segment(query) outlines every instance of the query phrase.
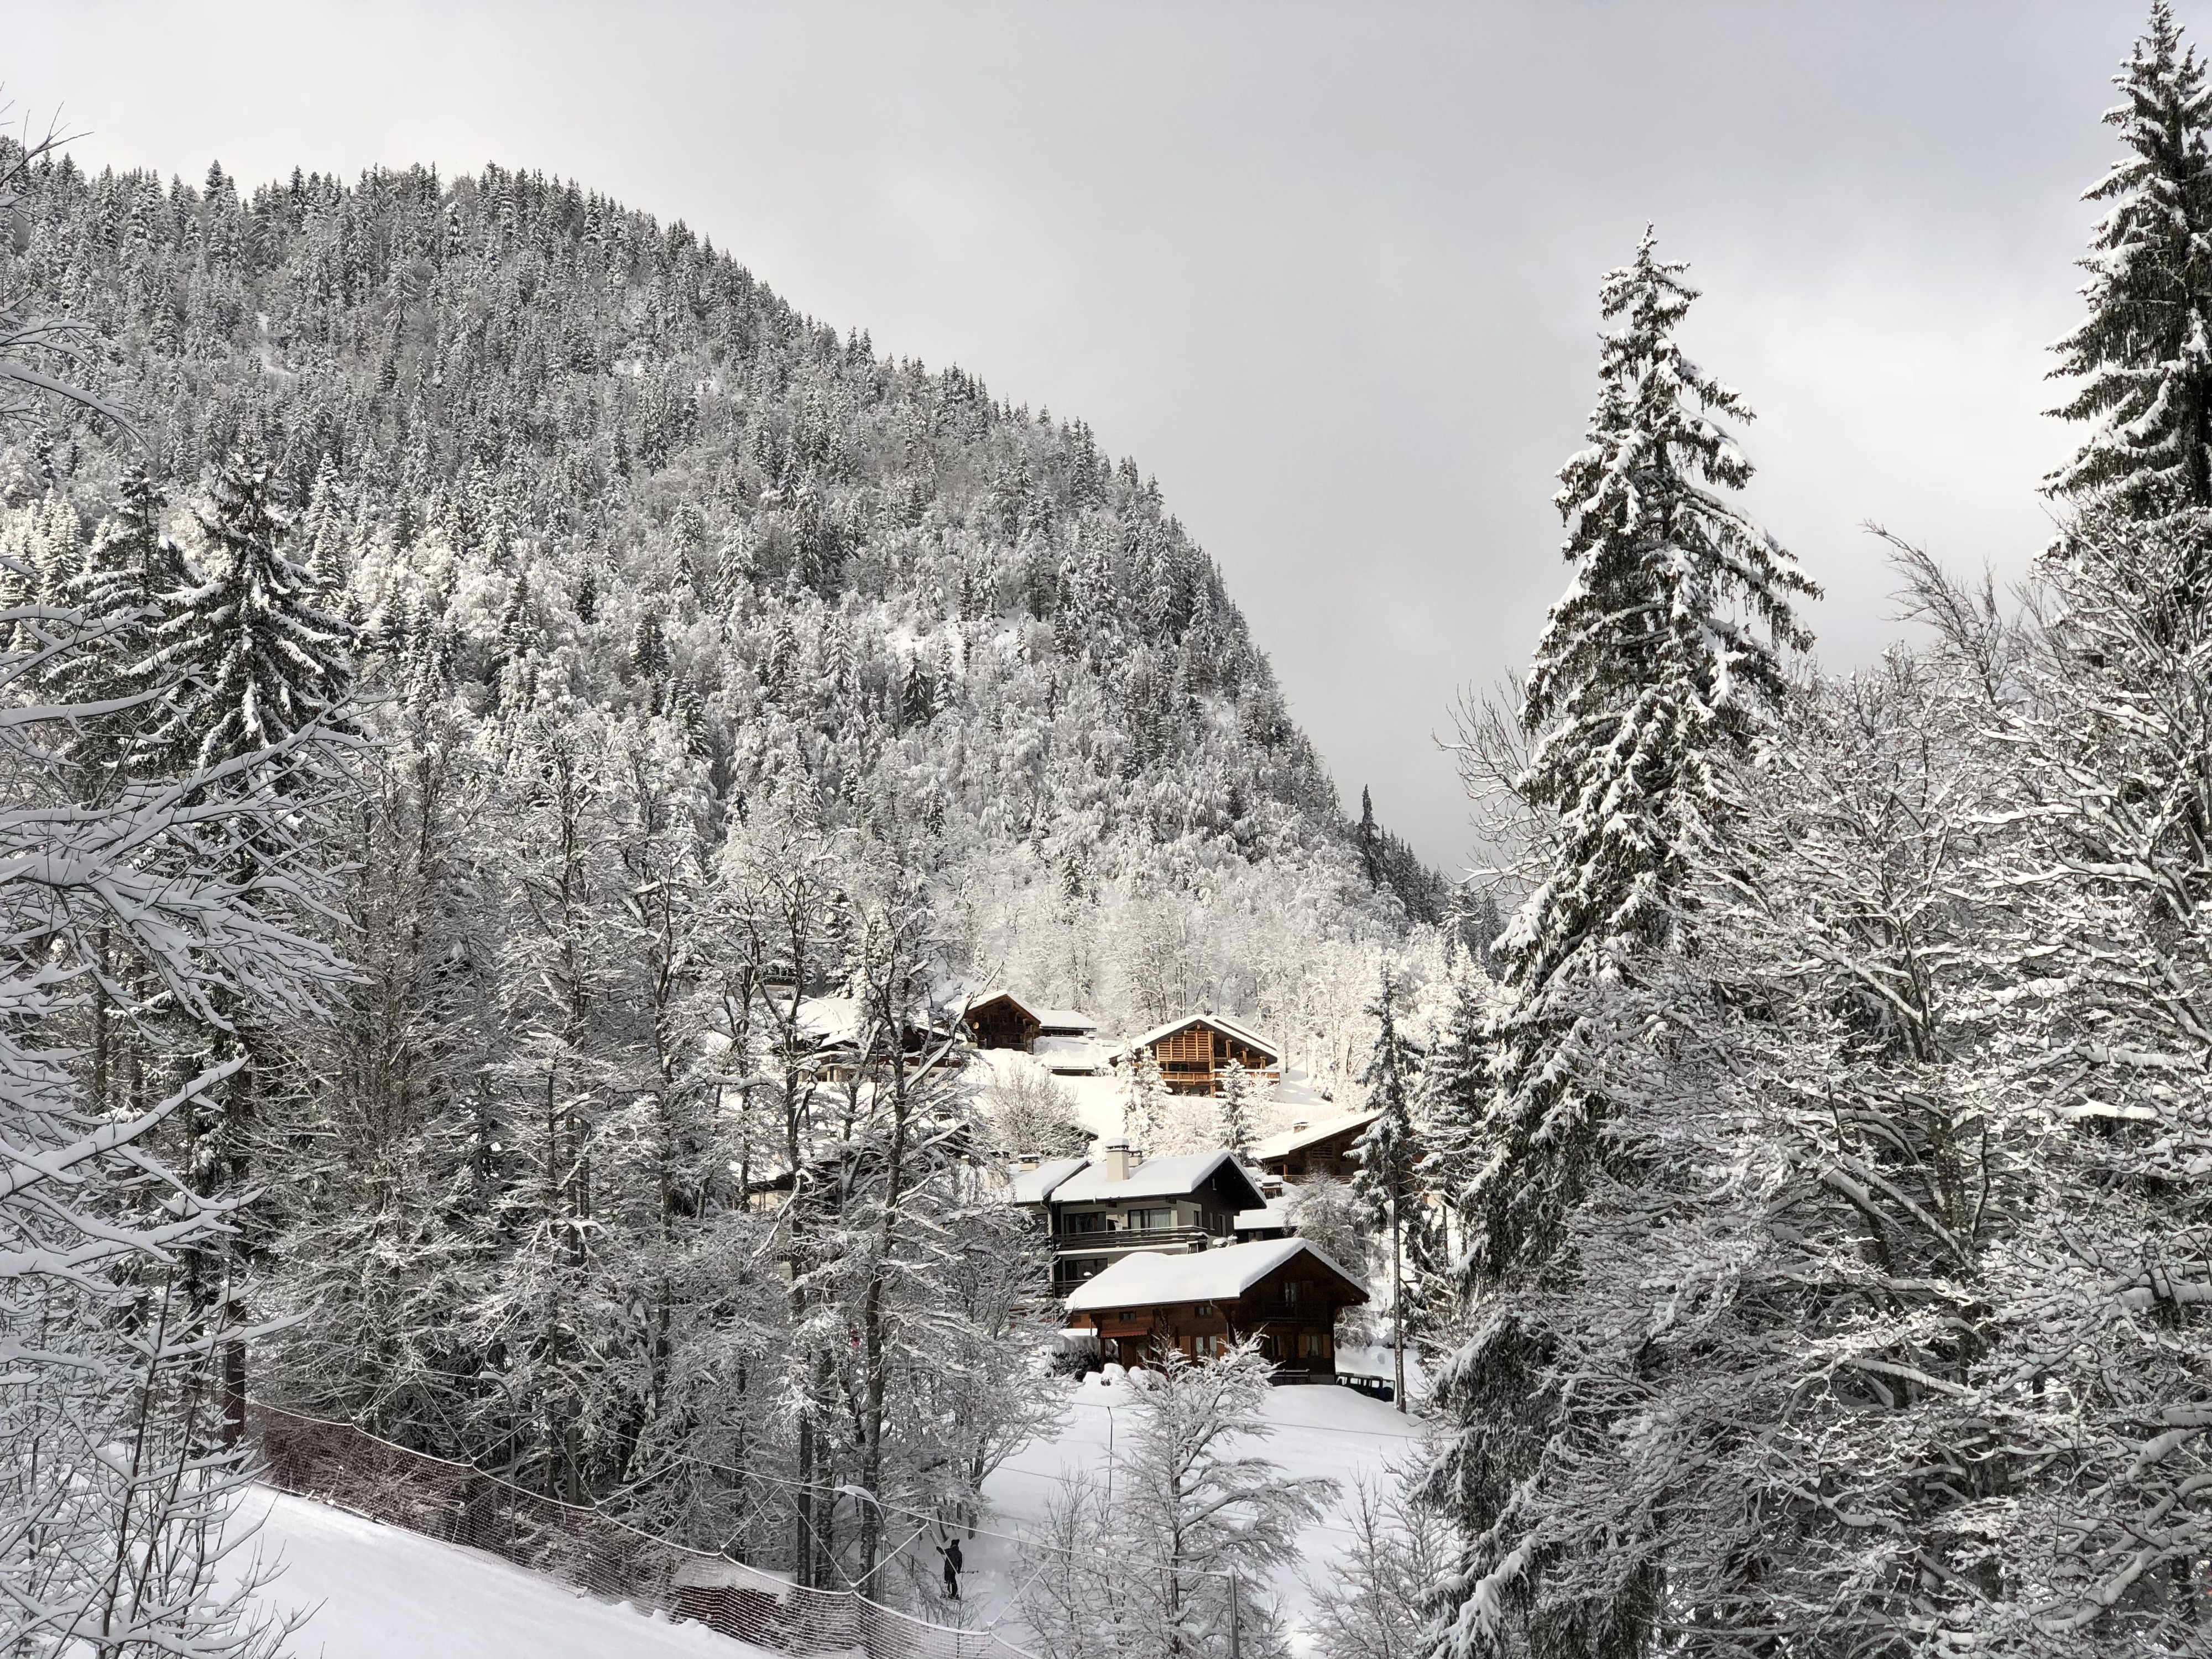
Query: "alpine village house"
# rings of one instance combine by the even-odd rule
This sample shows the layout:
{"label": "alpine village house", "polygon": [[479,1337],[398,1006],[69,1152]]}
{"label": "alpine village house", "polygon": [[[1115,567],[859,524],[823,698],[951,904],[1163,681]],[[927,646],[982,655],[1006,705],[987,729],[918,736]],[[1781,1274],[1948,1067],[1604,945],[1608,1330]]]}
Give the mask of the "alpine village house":
{"label": "alpine village house", "polygon": [[[1337,1316],[1370,1299],[1359,1280],[1305,1240],[1291,1236],[1239,1242],[1239,1219],[1268,1209],[1258,1173],[1225,1148],[1170,1157],[1145,1157],[1122,1139],[1107,1140],[1097,1157],[1050,1158],[1013,1176],[1011,1199],[1040,1213],[1050,1243],[1054,1291],[1066,1299],[1071,1334],[1085,1334],[1101,1362],[1144,1365],[1164,1342],[1193,1357],[1207,1357],[1251,1337],[1282,1382],[1334,1380]],[[1214,1096],[1231,1062],[1242,1066],[1262,1089],[1280,1080],[1283,1055],[1278,1047],[1228,1017],[1196,1013],[1152,1029],[1106,1056],[1118,1068],[1148,1053],[1171,1092]],[[995,991],[969,1002],[962,1022],[975,1048],[1025,1051],[1051,1070],[1062,1071],[1065,1051],[1092,1049],[1097,1024],[1080,1012],[1032,1007],[1007,991]],[[1317,1166],[1346,1148],[1367,1120],[1332,1121],[1310,1138],[1301,1123],[1285,1140],[1324,1139]]]}
{"label": "alpine village house", "polygon": [[1270,1086],[1280,1080],[1282,1056],[1276,1046],[1229,1018],[1211,1014],[1193,1014],[1159,1026],[1131,1041],[1111,1057],[1116,1065],[1133,1062],[1138,1054],[1148,1052],[1158,1067],[1164,1085],[1171,1093],[1217,1096],[1223,1073],[1233,1060],[1243,1066],[1258,1085]]}

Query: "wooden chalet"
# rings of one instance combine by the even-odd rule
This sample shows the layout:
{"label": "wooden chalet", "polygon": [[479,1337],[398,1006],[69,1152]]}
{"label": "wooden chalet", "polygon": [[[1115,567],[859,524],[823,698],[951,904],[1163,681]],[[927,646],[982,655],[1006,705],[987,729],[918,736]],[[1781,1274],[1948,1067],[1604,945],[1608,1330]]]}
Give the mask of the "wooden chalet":
{"label": "wooden chalet", "polygon": [[1297,1121],[1288,1132],[1262,1139],[1253,1147],[1253,1158],[1263,1171],[1291,1182],[1324,1177],[1349,1182],[1359,1166],[1353,1150],[1360,1137],[1381,1114],[1371,1112],[1334,1118],[1316,1123]]}
{"label": "wooden chalet", "polygon": [[1279,1381],[1329,1380],[1335,1376],[1335,1324],[1340,1310],[1369,1300],[1363,1285],[1306,1241],[1294,1237],[1227,1246],[1187,1255],[1140,1255],[1127,1256],[1077,1287],[1067,1298],[1072,1328],[1096,1331],[1101,1360],[1141,1366],[1168,1345],[1194,1358],[1211,1356],[1248,1337],[1257,1336],[1261,1352],[1276,1365]]}
{"label": "wooden chalet", "polygon": [[1277,1046],[1227,1017],[1197,1013],[1165,1024],[1129,1042],[1113,1056],[1116,1064],[1133,1063],[1139,1054],[1149,1051],[1159,1069],[1163,1081],[1170,1092],[1194,1095],[1218,1095],[1221,1073],[1232,1060],[1241,1064],[1263,1088],[1279,1081],[1282,1055]]}
{"label": "wooden chalet", "polygon": [[1010,993],[1002,991],[989,994],[969,1005],[963,1022],[975,1047],[981,1049],[1015,1049],[1029,1053],[1040,1039],[1088,1039],[1097,1030],[1097,1021],[1079,1011],[1044,1008],[1031,1009]]}
{"label": "wooden chalet", "polygon": [[1234,1244],[1237,1216],[1264,1201],[1249,1174],[1228,1150],[1137,1161],[1125,1141],[1109,1142],[1099,1161],[1075,1158],[1054,1161],[1015,1177],[1013,1200],[1044,1211],[1050,1235],[1054,1288],[1063,1293],[1132,1254],[1187,1253]]}

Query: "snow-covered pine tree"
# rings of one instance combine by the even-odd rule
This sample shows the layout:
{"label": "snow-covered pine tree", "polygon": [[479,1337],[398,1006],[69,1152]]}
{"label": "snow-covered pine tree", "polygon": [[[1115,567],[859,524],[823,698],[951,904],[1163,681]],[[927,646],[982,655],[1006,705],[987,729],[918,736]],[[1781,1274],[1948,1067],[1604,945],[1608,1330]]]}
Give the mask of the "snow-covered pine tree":
{"label": "snow-covered pine tree", "polygon": [[[1499,944],[1509,1006],[1489,1035],[1494,1089],[1478,1126],[1473,1180],[1455,1198],[1468,1236],[1461,1268],[1473,1333],[1442,1370],[1436,1392],[1454,1427],[1428,1477],[1428,1492],[1455,1516],[1468,1545],[1461,1567],[1443,1588],[1441,1651],[1457,1659],[1535,1637],[1528,1620],[1548,1563],[1528,1547],[1546,1472],[1577,1404],[1544,1373],[1558,1334],[1524,1321],[1519,1293],[1547,1270],[1571,1212],[1598,1175],[1633,1183],[1633,1167],[1607,1168],[1609,1100],[1598,1074],[1619,1014],[1652,958],[1680,945],[1692,874],[1726,853],[1729,764],[1747,754],[1784,692],[1784,652],[1810,644],[1791,603],[1817,591],[1789,555],[1728,499],[1753,473],[1718,417],[1750,418],[1741,396],[1692,365],[1674,337],[1695,293],[1646,230],[1632,263],[1605,278],[1600,391],[1585,448],[1566,462],[1555,500],[1568,528],[1563,551],[1577,570],[1539,640],[1519,718],[1534,746],[1514,790],[1539,823],[1528,896]],[[1656,1609],[1648,1574],[1601,1598],[1546,1606],[1540,1639],[1544,1650],[1615,1656],[1640,1650]]]}
{"label": "snow-covered pine tree", "polygon": [[[2061,361],[2052,374],[2082,382],[2057,415],[2094,423],[2074,460],[2049,477],[2047,488],[2085,508],[2114,510],[2131,518],[2172,518],[2194,546],[2204,541],[2212,507],[2212,92],[2194,49],[2185,45],[2167,0],[2154,0],[2148,27],[2115,81],[2124,97],[2104,118],[2118,130],[2125,154],[2085,198],[2110,204],[2083,261],[2089,315],[2054,348]],[[2201,555],[2184,580],[2202,586]]]}
{"label": "snow-covered pine tree", "polygon": [[[222,1324],[195,1308],[178,1320],[179,1260],[214,1248],[231,1221],[226,1206],[204,1200],[163,1157],[165,1128],[229,1069],[178,1066],[169,1085],[137,1092],[118,1107],[89,1101],[75,1053],[53,1041],[72,1024],[95,972],[106,992],[143,982],[119,1012],[140,1019],[157,1003],[211,1021],[218,997],[252,999],[266,1014],[303,1014],[343,966],[296,925],[328,883],[307,860],[289,860],[281,887],[244,892],[231,880],[224,849],[261,830],[267,815],[228,796],[216,775],[118,779],[88,802],[66,778],[61,750],[102,708],[53,699],[52,684],[107,680],[112,665],[70,662],[114,643],[71,605],[33,603],[0,611],[0,774],[8,781],[0,816],[0,1348],[10,1355],[0,1410],[0,1644],[15,1653],[262,1655],[282,1638],[251,1608],[256,1574],[224,1561],[240,1540],[226,1526],[246,1474],[243,1459],[210,1447],[211,1367]],[[30,317],[0,301],[0,424],[40,411],[47,398],[112,414],[105,400],[61,379],[93,337],[84,325]],[[19,188],[52,146],[0,146],[0,217],[14,218]]]}
{"label": "snow-covered pine tree", "polygon": [[1221,1143],[1242,1159],[1249,1158],[1255,1139],[1255,1105],[1259,1091],[1251,1073],[1234,1058],[1223,1067],[1219,1083],[1219,1115]]}
{"label": "snow-covered pine tree", "polygon": [[148,685],[131,670],[144,650],[145,629],[155,617],[155,598],[184,585],[183,553],[161,529],[165,497],[143,466],[133,465],[122,476],[114,509],[94,533],[76,569],[61,586],[60,599],[77,617],[83,648],[71,652],[52,680],[52,690],[59,701],[90,705],[131,699],[129,706],[84,720],[70,742],[70,756],[81,769],[80,788],[96,793],[114,783],[131,736],[159,706],[160,684]]}
{"label": "snow-covered pine tree", "polygon": [[[193,510],[199,543],[187,586],[153,598],[161,615],[152,629],[153,650],[132,672],[164,688],[159,709],[135,745],[134,765],[222,774],[225,793],[257,803],[257,834],[232,850],[232,878],[246,891],[276,877],[292,854],[289,844],[313,823],[313,808],[296,820],[272,809],[277,798],[307,799],[332,776],[330,747],[350,734],[352,625],[315,605],[313,578],[289,553],[289,518],[277,501],[272,465],[237,448],[212,470]],[[249,1000],[224,999],[206,1038],[215,1055],[243,1055],[219,1096],[200,1096],[186,1126],[191,1177],[204,1196],[244,1193],[251,1188],[264,1095],[279,1086],[278,1044],[252,1019]],[[204,1300],[242,1281],[263,1241],[241,1233],[230,1240],[221,1264],[196,1256],[193,1295]],[[246,1358],[243,1342],[232,1342],[224,1355],[231,1434],[243,1432]]]}
{"label": "snow-covered pine tree", "polygon": [[1162,1130],[1169,1093],[1156,1058],[1149,1048],[1139,1051],[1131,1058],[1123,1082],[1122,1121],[1123,1133],[1137,1154],[1142,1157],[1157,1143]]}
{"label": "snow-covered pine tree", "polygon": [[1400,986],[1393,966],[1387,961],[1381,967],[1377,995],[1369,1012],[1377,1023],[1376,1035],[1359,1080],[1366,1092],[1366,1109],[1378,1114],[1353,1146],[1358,1166],[1352,1185],[1376,1224],[1388,1230],[1391,1258],[1392,1331],[1397,1410],[1407,1411],[1405,1379],[1407,1231],[1419,1223],[1422,1138],[1413,1113],[1422,1057],[1400,1027]]}
{"label": "snow-covered pine tree", "polygon": [[342,724],[351,685],[352,627],[317,606],[314,578],[289,554],[289,518],[276,499],[272,465],[257,455],[237,449],[214,469],[192,512],[200,533],[194,585],[157,597],[164,611],[146,671],[178,683],[161,718],[148,735],[149,751],[205,767],[276,744],[310,726]]}

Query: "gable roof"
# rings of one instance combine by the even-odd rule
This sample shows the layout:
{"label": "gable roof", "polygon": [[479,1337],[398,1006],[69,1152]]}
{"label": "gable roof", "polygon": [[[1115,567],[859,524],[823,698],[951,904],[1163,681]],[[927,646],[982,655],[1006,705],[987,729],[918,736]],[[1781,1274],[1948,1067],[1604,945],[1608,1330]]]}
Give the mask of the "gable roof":
{"label": "gable roof", "polygon": [[966,1000],[963,1017],[969,1017],[995,1003],[1003,1001],[1011,1005],[1028,1018],[1036,1019],[1037,1015],[1009,990],[994,989]]}
{"label": "gable roof", "polygon": [[1115,1052],[1117,1058],[1149,1045],[1193,1024],[1200,1023],[1261,1052],[1279,1063],[1283,1056],[1281,1048],[1272,1041],[1262,1037],[1231,1018],[1218,1015],[1201,1013],[1177,1018],[1129,1041]]}
{"label": "gable roof", "polygon": [[1282,1157],[1353,1128],[1364,1128],[1381,1115],[1379,1110],[1340,1116],[1317,1123],[1310,1123],[1304,1130],[1293,1129],[1262,1139],[1255,1144],[1252,1155],[1256,1160]]}
{"label": "gable roof", "polygon": [[1042,1203],[1053,1194],[1058,1186],[1086,1167],[1087,1160],[1081,1157],[1067,1157],[1042,1162],[1036,1169],[1018,1173],[1010,1182],[1010,1193],[1012,1202],[1030,1204]]}
{"label": "gable roof", "polygon": [[1303,1254],[1311,1256],[1350,1286],[1363,1302],[1368,1296],[1360,1281],[1303,1238],[1293,1238],[1236,1244],[1190,1254],[1144,1252],[1125,1256],[1075,1288],[1066,1298],[1069,1310],[1079,1312],[1115,1308],[1200,1301],[1234,1300],[1273,1271]]}
{"label": "gable roof", "polygon": [[1175,1197],[1193,1194],[1225,1164],[1251,1193],[1254,1205],[1264,1201],[1254,1182],[1227,1149],[1176,1157],[1147,1158],[1131,1170],[1127,1180],[1109,1182],[1103,1161],[1095,1162],[1062,1182],[1049,1194],[1054,1202],[1101,1201],[1111,1199]]}
{"label": "gable roof", "polygon": [[1033,1012],[1040,1024],[1048,1030],[1072,1033],[1094,1033],[1097,1029],[1097,1021],[1087,1013],[1073,1009],[1039,1009]]}

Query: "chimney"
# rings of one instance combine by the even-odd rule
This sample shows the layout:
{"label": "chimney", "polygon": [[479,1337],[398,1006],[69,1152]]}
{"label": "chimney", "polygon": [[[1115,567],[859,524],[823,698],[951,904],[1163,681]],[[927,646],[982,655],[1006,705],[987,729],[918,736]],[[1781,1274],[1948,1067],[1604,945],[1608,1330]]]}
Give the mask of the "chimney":
{"label": "chimney", "polygon": [[1108,1142],[1105,1148],[1105,1179],[1109,1183],[1125,1182],[1129,1178],[1131,1150],[1127,1139],[1118,1139]]}
{"label": "chimney", "polygon": [[1293,1133],[1304,1132],[1309,1126],[1307,1120],[1301,1118],[1294,1121],[1291,1127]]}

